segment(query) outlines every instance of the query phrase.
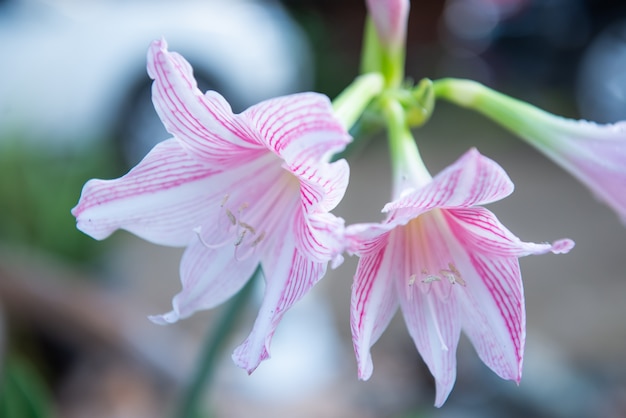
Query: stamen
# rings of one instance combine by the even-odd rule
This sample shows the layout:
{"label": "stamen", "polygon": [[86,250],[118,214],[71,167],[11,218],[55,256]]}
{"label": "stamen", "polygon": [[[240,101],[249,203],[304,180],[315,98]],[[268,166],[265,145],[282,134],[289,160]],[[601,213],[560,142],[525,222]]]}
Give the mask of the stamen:
{"label": "stamen", "polygon": [[256,232],[254,228],[250,225],[244,222],[239,221],[241,222],[238,223],[245,229],[249,231],[254,235],[256,234]]}
{"label": "stamen", "polygon": [[228,217],[230,221],[233,226],[237,224],[237,222],[236,218],[232,212],[228,209],[224,209],[226,210],[227,217]]}
{"label": "stamen", "polygon": [[216,244],[210,244],[204,240],[204,239],[201,234],[201,229],[203,229],[199,226],[192,230],[197,236],[203,246],[210,249],[216,249],[221,247],[226,244],[226,241],[222,243]]}
{"label": "stamen", "polygon": [[266,234],[265,231],[262,231],[260,235],[251,243],[251,247],[254,247],[260,243],[264,238]]}
{"label": "stamen", "polygon": [[236,242],[234,244],[236,247],[240,245],[242,242],[245,236],[248,231],[246,230],[244,230],[238,238]]}
{"label": "stamen", "polygon": [[220,207],[224,207],[224,206],[228,200],[229,198],[229,194],[226,194],[223,198],[221,202]]}
{"label": "stamen", "polygon": [[433,275],[428,275],[421,281],[424,283],[431,283],[435,281],[441,281],[441,279],[439,276]]}
{"label": "stamen", "polygon": [[455,265],[451,261],[448,265],[449,269],[444,269],[440,270],[440,274],[448,280],[452,284],[459,284],[465,286],[466,284]]}
{"label": "stamen", "polygon": [[408,285],[411,286],[413,286],[416,280],[416,275],[414,274],[409,277]]}

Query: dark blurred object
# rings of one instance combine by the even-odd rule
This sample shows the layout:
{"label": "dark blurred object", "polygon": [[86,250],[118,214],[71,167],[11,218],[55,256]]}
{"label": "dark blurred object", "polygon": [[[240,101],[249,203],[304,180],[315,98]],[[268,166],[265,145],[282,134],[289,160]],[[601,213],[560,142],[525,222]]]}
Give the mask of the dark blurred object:
{"label": "dark blurred object", "polygon": [[277,2],[271,1],[241,0],[232,1],[208,0],[140,0],[128,1],[100,0],[85,2],[66,0],[5,0],[0,6],[0,91],[0,137],[17,135],[49,149],[85,146],[94,142],[120,137],[121,151],[128,164],[133,166],[156,142],[169,137],[157,118],[150,100],[150,81],[145,71],[147,49],[151,41],[165,36],[172,50],[182,53],[192,64],[202,87],[218,89],[239,110],[260,100],[306,88],[310,78],[308,48],[300,32]]}

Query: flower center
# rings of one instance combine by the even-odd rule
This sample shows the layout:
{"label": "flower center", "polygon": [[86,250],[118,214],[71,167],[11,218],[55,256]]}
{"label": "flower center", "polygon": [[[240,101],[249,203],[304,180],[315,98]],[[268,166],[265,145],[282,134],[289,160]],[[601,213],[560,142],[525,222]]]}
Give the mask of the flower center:
{"label": "flower center", "polygon": [[202,228],[196,228],[195,231],[202,243],[208,248],[218,248],[229,244],[233,245],[235,258],[241,260],[248,258],[262,246],[265,246],[289,226],[291,217],[296,213],[295,209],[300,201],[299,181],[295,176],[283,168],[274,155],[269,158],[261,159],[256,166],[246,169],[244,176],[232,184],[230,190],[225,190],[226,194],[215,196],[213,216],[208,222],[203,223]]}
{"label": "flower center", "polygon": [[414,291],[419,291],[425,294],[432,294],[442,300],[449,298],[454,285],[466,286],[466,282],[455,264],[450,246],[453,245],[450,241],[455,239],[451,234],[441,211],[435,210],[421,215],[412,220],[398,231],[399,246],[396,248],[404,248],[405,258],[404,274],[406,286],[407,296],[412,299]]}

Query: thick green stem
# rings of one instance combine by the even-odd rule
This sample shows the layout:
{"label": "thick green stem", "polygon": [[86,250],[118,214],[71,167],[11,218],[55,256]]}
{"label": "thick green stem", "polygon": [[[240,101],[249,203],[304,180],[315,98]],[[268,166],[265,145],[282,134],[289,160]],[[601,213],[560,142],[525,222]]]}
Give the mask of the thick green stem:
{"label": "thick green stem", "polygon": [[432,178],[424,164],[406,119],[406,114],[404,109],[397,99],[390,97],[386,97],[381,101],[381,105],[387,124],[390,152],[394,180],[393,199],[397,199],[404,190],[409,187],[420,187],[429,182]]}
{"label": "thick green stem", "polygon": [[249,301],[254,283],[258,277],[262,274],[262,270],[259,264],[252,277],[244,287],[232,299],[226,307],[222,315],[219,319],[213,332],[209,333],[202,349],[197,367],[191,383],[188,389],[184,394],[176,418],[198,418],[202,415],[200,406],[203,396],[207,391],[208,386],[214,373],[216,362],[230,334],[235,328],[236,323],[244,309],[245,305]]}
{"label": "thick green stem", "polygon": [[560,118],[525,102],[500,93],[474,81],[462,79],[445,78],[447,79],[436,80],[433,84],[436,97],[442,98],[460,106],[472,109],[484,115],[533,144],[538,142],[545,146],[550,146],[551,130],[545,128],[554,126]]}
{"label": "thick green stem", "polygon": [[368,16],[365,23],[365,29],[363,39],[363,45],[361,55],[361,73],[377,72],[383,74],[385,87],[390,88],[399,88],[404,79],[406,47],[404,43],[397,45],[389,45],[387,46],[382,44],[378,33],[371,17]]}
{"label": "thick green stem", "polygon": [[384,80],[381,74],[377,73],[368,73],[358,77],[333,100],[333,107],[335,115],[342,123],[346,130],[350,130],[356,123],[372,100],[380,94],[384,87]]}

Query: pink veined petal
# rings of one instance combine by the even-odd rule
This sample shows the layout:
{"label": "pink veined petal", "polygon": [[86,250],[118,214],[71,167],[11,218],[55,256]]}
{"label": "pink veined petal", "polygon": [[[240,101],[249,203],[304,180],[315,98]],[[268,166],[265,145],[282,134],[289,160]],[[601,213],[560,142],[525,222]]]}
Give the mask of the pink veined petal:
{"label": "pink veined petal", "polygon": [[459,307],[455,298],[450,298],[444,302],[434,295],[424,293],[417,289],[409,295],[402,289],[398,288],[401,309],[409,332],[420,354],[434,377],[436,386],[436,395],[435,406],[440,407],[448,397],[454,385],[456,378],[456,351],[460,335]]}
{"label": "pink veined petal", "polygon": [[514,186],[510,179],[501,167],[494,161],[481,155],[476,149],[469,149],[460,159],[433,178],[432,182],[421,188],[411,192],[394,201],[389,203],[383,208],[383,212],[398,210],[394,215],[394,222],[402,224],[433,208],[444,208],[467,207],[490,203],[501,199],[509,195],[513,190]]}
{"label": "pink veined petal", "polygon": [[297,166],[291,167],[290,170],[300,181],[300,188],[302,200],[305,209],[309,212],[320,210],[323,211],[329,211],[335,208],[345,195],[349,180],[349,166],[346,160],[341,160],[328,164],[323,162],[312,165],[311,162]]}
{"label": "pink veined petal", "polygon": [[222,96],[215,92],[209,92],[205,95],[197,88],[197,84],[193,76],[191,67],[180,54],[168,52],[165,40],[153,42],[148,53],[148,73],[154,80],[152,91],[155,108],[167,130],[191,151],[194,156],[214,165],[227,166],[235,162],[245,160],[251,151],[262,149],[262,145],[254,133],[243,123],[241,118],[233,114],[229,105]]}
{"label": "pink veined petal", "polygon": [[323,160],[328,161],[332,155],[344,149],[352,139],[335,116],[330,101],[326,96],[316,93],[301,93],[270,99],[248,108],[243,114],[258,131],[260,140],[284,160],[288,166],[299,166],[310,160],[316,161]]}
{"label": "pink veined petal", "polygon": [[296,246],[307,258],[320,262],[327,262],[339,256],[344,250],[344,220],[326,212],[319,212],[312,214],[307,214],[302,210],[298,210],[295,220],[295,234]]}
{"label": "pink veined petal", "polygon": [[392,230],[395,226],[391,224],[371,223],[362,223],[358,224],[353,224],[346,227],[344,236],[346,248],[346,251],[350,254],[364,255],[374,250],[378,245],[380,241],[378,238]]}
{"label": "pink veined petal", "polygon": [[282,243],[272,248],[272,252],[261,261],[265,277],[266,287],[262,304],[252,330],[244,342],[236,348],[232,356],[236,365],[251,373],[257,368],[260,362],[270,357],[270,347],[271,339],[279,322],[287,310],[307,293],[322,277],[325,273],[327,263],[318,263],[307,259],[293,246],[293,238],[284,237]]}
{"label": "pink veined petal", "polygon": [[525,338],[525,317],[524,300],[521,275],[517,258],[470,252],[468,261],[463,262],[460,258],[455,259],[467,285],[457,287],[457,296],[462,312],[463,329],[472,343],[482,361],[501,378],[519,382],[521,378],[523,354]]}
{"label": "pink veined petal", "polygon": [[[447,398],[455,382],[456,374],[456,350],[460,335],[461,327],[459,306],[454,296],[454,288],[460,285],[451,283],[441,272],[455,262],[452,251],[456,242],[449,242],[451,236],[446,228],[445,222],[439,212],[432,212],[406,225],[395,228],[390,234],[391,250],[396,255],[394,281],[407,328],[419,352],[436,380],[436,406],[441,406]],[[426,281],[430,275],[441,276],[435,281]]]}
{"label": "pink veined petal", "polygon": [[190,316],[197,311],[212,308],[224,302],[240,290],[251,277],[259,261],[258,257],[252,257],[239,261],[234,256],[234,245],[227,245],[214,249],[207,248],[197,237],[190,244],[184,254],[181,263],[180,272],[183,289],[173,299],[173,310],[165,314],[150,316],[150,320],[158,324],[174,323],[179,320]]}
{"label": "pink veined petal", "polygon": [[157,144],[139,164],[123,177],[112,180],[91,180],[85,184],[78,205],[71,210],[77,221],[77,228],[96,239],[104,239],[118,229],[125,229],[149,241],[164,245],[185,246],[193,236],[193,228],[199,224],[201,219],[207,217],[214,197],[206,191],[211,189],[212,179],[216,172],[194,159],[173,138]]}
{"label": "pink veined petal", "polygon": [[613,124],[602,125],[582,120],[578,121],[570,119],[559,118],[551,115],[550,119],[554,132],[550,137],[551,141],[546,142],[534,141],[532,143],[584,184],[588,186],[599,199],[607,204],[621,217],[622,221],[626,223],[626,121]]}
{"label": "pink veined petal", "polygon": [[387,234],[379,237],[377,244],[371,246],[376,249],[361,257],[359,261],[352,290],[350,314],[353,343],[358,367],[358,377],[363,380],[369,379],[373,371],[373,365],[370,350],[387,327],[398,307],[398,299],[392,282],[393,276],[392,271],[395,262],[393,249],[387,246]]}
{"label": "pink veined petal", "polygon": [[496,217],[492,212],[482,207],[452,209],[443,211],[453,232],[466,249],[486,254],[491,254],[495,256],[509,256],[520,257],[533,254],[544,254],[548,252],[558,253],[567,253],[574,246],[574,242],[568,239],[558,240],[552,244],[546,243],[539,244],[524,242],[509,231]]}

